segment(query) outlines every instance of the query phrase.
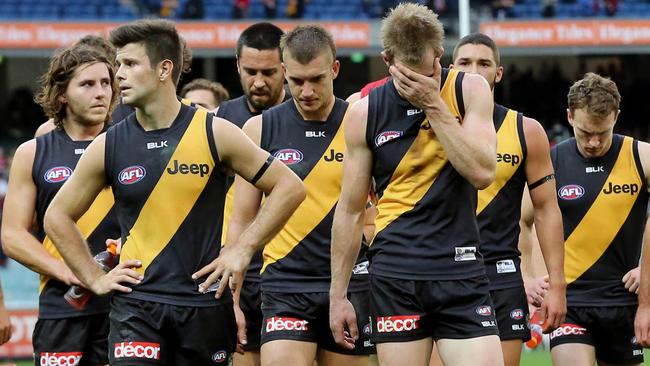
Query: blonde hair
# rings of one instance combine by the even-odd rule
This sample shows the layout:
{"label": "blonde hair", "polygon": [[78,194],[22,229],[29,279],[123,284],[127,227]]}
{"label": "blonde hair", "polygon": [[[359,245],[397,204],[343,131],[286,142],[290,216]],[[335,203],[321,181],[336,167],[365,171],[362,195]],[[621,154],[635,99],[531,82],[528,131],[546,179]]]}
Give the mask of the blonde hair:
{"label": "blonde hair", "polygon": [[599,118],[604,118],[608,116],[613,112],[618,112],[621,99],[617,86],[612,80],[591,72],[584,75],[583,79],[579,80],[572,85],[567,96],[569,110],[573,113],[578,109],[586,108],[587,113]]}
{"label": "blonde hair", "polygon": [[444,30],[442,24],[435,13],[425,6],[413,3],[401,3],[388,14],[382,21],[380,36],[383,49],[388,58],[392,61],[393,57],[398,57],[402,61],[409,65],[416,65],[420,63],[427,49],[427,45],[433,48],[436,53],[442,46],[444,37]]}

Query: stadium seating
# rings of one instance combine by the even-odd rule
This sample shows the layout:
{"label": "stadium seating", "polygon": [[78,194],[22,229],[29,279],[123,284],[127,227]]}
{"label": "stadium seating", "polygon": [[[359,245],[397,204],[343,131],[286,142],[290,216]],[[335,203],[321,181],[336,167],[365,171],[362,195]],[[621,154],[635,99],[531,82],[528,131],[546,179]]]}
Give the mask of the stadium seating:
{"label": "stadium seating", "polygon": [[[135,19],[139,17],[137,10],[126,6],[119,0],[0,0],[0,21],[13,20],[56,20],[119,21]],[[382,16],[382,0],[308,0],[305,6],[303,17],[307,19],[330,20],[360,20]],[[587,17],[603,17],[607,15],[603,5],[594,13],[591,7],[587,5],[592,0],[559,0],[555,8],[555,17],[561,19]],[[233,18],[232,0],[204,0],[204,19],[210,21]],[[620,0],[616,17],[623,18],[650,16],[650,2],[646,0]],[[515,5],[508,12],[509,17],[517,18],[536,19],[542,17],[542,8],[539,0],[517,0]],[[262,0],[252,0],[247,18],[256,19],[265,18],[265,10]],[[285,18],[288,0],[277,0],[277,18]],[[188,0],[178,0],[181,7]],[[180,11],[172,17],[179,18]],[[417,0],[423,4],[427,0]]]}

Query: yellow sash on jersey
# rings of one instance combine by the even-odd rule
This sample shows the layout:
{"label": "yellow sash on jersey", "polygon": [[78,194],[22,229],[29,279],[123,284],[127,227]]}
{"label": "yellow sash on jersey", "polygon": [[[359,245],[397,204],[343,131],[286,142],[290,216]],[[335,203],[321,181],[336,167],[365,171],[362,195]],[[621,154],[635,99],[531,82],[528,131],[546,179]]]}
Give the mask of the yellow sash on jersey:
{"label": "yellow sash on jersey", "polygon": [[624,137],[620,152],[612,170],[603,187],[584,217],[565,241],[565,263],[564,268],[567,283],[572,283],[591,267],[603,254],[610,245],[627,219],[630,212],[638,196],[638,192],[633,195],[628,193],[610,194],[603,193],[610,183],[618,185],[629,184],[635,184],[639,187],[643,187],[643,182],[636,167],[633,151],[633,139],[629,137]]}
{"label": "yellow sash on jersey", "polygon": [[[337,162],[328,162],[322,157],[312,169],[308,175],[303,181],[307,191],[307,197],[294,213],[280,232],[263,250],[264,263],[260,272],[264,272],[267,266],[283,258],[293,250],[300,242],[306,238],[327,215],[338,201],[341,191],[343,163]],[[326,153],[331,150],[345,153],[346,149],[344,133],[345,116],[330,144],[324,151]]]}
{"label": "yellow sash on jersey", "polygon": [[[87,239],[95,230],[104,219],[114,205],[114,199],[112,191],[110,187],[107,187],[100,192],[86,212],[77,222],[77,225],[83,237]],[[46,251],[54,257],[61,260],[63,259],[60,254],[49,237],[46,235],[42,243]],[[40,275],[39,294],[43,290],[50,277],[42,275]]]}
{"label": "yellow sash on jersey", "polygon": [[494,182],[484,190],[478,191],[477,215],[483,211],[506,185],[517,171],[523,159],[523,150],[521,145],[517,123],[517,112],[509,109],[497,133],[497,152],[500,154],[506,154],[515,155],[520,157],[520,161],[516,164],[503,161],[497,163],[496,178]]}
{"label": "yellow sash on jersey", "polygon": [[[168,166],[165,170],[150,194],[123,245],[120,261],[135,259],[142,261],[142,266],[135,270],[144,275],[146,270],[153,261],[168,244],[190,212],[204,189],[214,169],[215,165],[209,145],[206,127],[207,112],[199,109],[195,113],[187,129],[169,160]],[[196,174],[170,174],[167,169],[172,168],[175,160],[182,163],[207,164],[209,168],[209,173],[203,176]]]}

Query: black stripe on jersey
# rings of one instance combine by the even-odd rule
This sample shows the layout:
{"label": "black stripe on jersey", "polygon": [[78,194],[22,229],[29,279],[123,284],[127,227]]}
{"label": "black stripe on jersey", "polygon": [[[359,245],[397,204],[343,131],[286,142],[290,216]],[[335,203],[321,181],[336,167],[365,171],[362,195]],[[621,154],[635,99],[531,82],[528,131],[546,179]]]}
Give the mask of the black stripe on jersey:
{"label": "black stripe on jersey", "polygon": [[495,126],[495,130],[498,131],[501,127],[504,121],[509,110],[509,109],[505,107],[495,103],[494,105],[493,116],[493,122]]}
{"label": "black stripe on jersey", "polygon": [[462,84],[464,77],[465,73],[463,72],[459,72],[456,78],[455,83],[456,97],[456,101],[461,118],[464,117],[465,112],[464,107],[464,102],[462,90]]}
{"label": "black stripe on jersey", "polygon": [[[220,158],[219,158],[215,140],[214,139],[214,135],[213,126],[214,116],[212,113],[208,113],[206,120],[206,127],[208,143],[213,159],[215,163],[220,161]],[[232,182],[228,181],[230,187]]]}
{"label": "black stripe on jersey", "polygon": [[524,131],[523,120],[524,116],[520,111],[517,115],[517,127],[520,143],[522,150],[522,156],[523,154],[522,160],[526,162],[527,154],[527,145]]}

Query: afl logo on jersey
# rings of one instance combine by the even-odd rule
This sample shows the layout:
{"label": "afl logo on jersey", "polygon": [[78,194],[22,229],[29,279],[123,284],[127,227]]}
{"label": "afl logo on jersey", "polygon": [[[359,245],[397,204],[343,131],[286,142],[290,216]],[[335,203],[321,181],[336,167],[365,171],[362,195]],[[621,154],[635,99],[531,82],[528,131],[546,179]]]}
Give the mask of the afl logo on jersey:
{"label": "afl logo on jersey", "polygon": [[476,312],[478,315],[485,316],[490,316],[492,315],[492,311],[490,306],[480,306],[476,308]]}
{"label": "afl logo on jersey", "polygon": [[290,165],[298,163],[303,160],[303,154],[301,151],[294,149],[284,149],[277,151],[274,155],[275,158],[281,161],[287,165]]}
{"label": "afl logo on jersey", "polygon": [[399,137],[402,136],[403,132],[401,131],[385,131],[376,136],[375,141],[376,147],[379,147],[387,142],[391,140]]}
{"label": "afl logo on jersey", "polygon": [[584,195],[585,191],[583,187],[579,185],[565,185],[558,190],[558,195],[561,199],[566,200],[574,200],[579,198]]}
{"label": "afl logo on jersey", "polygon": [[53,183],[58,183],[62,182],[66,180],[70,177],[73,172],[71,168],[62,166],[64,167],[54,167],[46,171],[44,178],[46,182]]}
{"label": "afl logo on jersey", "polygon": [[130,185],[138,182],[142,180],[146,175],[146,171],[144,167],[140,166],[131,166],[124,169],[120,172],[118,176],[119,182],[125,185]]}

